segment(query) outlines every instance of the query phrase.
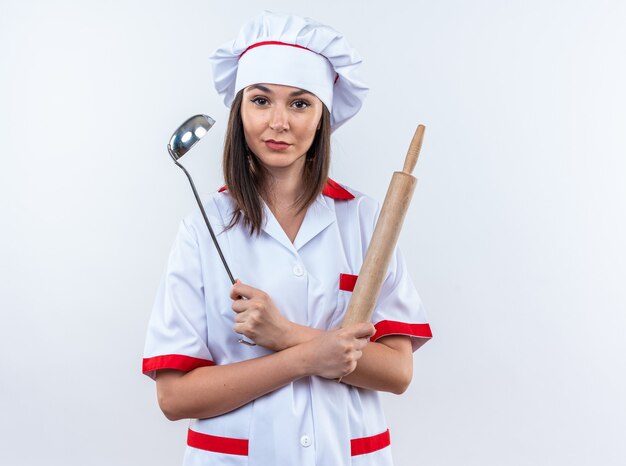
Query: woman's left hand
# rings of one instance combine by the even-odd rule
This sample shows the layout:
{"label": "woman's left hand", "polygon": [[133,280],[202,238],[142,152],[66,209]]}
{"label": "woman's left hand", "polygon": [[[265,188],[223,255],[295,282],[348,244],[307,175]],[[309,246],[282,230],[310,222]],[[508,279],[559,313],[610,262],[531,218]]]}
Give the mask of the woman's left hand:
{"label": "woman's left hand", "polygon": [[234,331],[246,337],[258,345],[276,351],[281,351],[289,346],[286,338],[292,323],[285,318],[276,307],[268,294],[258,289],[244,284],[237,279],[231,290],[230,297],[233,301],[232,308],[236,314],[235,319]]}

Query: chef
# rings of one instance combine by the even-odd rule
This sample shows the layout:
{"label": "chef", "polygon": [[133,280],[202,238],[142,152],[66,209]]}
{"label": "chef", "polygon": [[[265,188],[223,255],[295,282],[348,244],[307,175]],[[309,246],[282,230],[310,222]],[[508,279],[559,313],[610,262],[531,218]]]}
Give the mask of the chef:
{"label": "chef", "polygon": [[[231,112],[224,145],[224,186],[202,202],[237,281],[230,283],[199,211],[191,213],[181,222],[156,297],[147,333],[142,371],[156,380],[159,405],[169,420],[190,419],[184,466],[232,465],[300,465],[304,466],[391,465],[390,438],[379,396],[380,391],[402,394],[412,379],[412,353],[432,336],[423,308],[399,249],[394,253],[371,322],[339,328],[370,241],[379,211],[377,201],[329,178],[330,134],[358,112],[367,92],[357,73],[361,58],[340,33],[309,18],[265,12],[244,25],[235,39],[219,47],[211,57],[215,85]],[[363,154],[365,164],[376,154]]]}

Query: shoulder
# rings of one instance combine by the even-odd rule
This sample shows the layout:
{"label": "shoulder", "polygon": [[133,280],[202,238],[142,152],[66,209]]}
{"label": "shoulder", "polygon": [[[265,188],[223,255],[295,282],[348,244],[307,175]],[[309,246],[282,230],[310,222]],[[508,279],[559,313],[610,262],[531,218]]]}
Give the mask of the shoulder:
{"label": "shoulder", "polygon": [[[214,230],[222,230],[230,221],[234,208],[234,203],[227,190],[220,188],[220,189],[201,196],[201,203],[209,221]],[[182,218],[182,226],[191,231],[205,233],[206,227],[202,213],[200,209],[194,201],[194,207]]]}
{"label": "shoulder", "polygon": [[375,217],[379,211],[380,205],[378,201],[360,191],[342,183],[329,179],[327,185],[324,189],[323,193],[325,197],[333,199],[335,203],[336,210],[367,217]]}

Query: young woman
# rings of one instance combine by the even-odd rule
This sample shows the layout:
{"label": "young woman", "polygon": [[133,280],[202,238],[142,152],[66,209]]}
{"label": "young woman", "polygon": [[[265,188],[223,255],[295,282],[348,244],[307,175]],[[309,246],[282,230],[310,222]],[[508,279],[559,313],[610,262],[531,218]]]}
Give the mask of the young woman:
{"label": "young woman", "polygon": [[[355,75],[360,59],[339,33],[310,19],[266,13],[245,24],[236,40],[218,49],[212,57],[216,87],[231,108],[224,151],[225,186],[203,203],[233,272],[240,278],[231,287],[199,212],[189,215],[181,224],[157,297],[148,329],[143,370],[157,381],[158,402],[168,419],[191,419],[184,465],[391,465],[390,439],[377,392],[404,393],[412,377],[412,352],[431,336],[420,300],[398,251],[392,261],[371,322],[339,328],[379,213],[374,200],[329,179],[330,133],[358,112],[367,90]],[[255,346],[240,343],[240,339],[254,342]]]}

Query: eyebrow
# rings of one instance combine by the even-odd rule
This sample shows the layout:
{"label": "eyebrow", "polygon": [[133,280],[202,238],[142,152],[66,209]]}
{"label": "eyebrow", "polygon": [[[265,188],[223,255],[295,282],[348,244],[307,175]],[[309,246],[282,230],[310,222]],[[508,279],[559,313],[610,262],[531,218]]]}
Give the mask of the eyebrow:
{"label": "eyebrow", "polygon": [[[247,90],[256,89],[266,93],[271,94],[272,92],[270,89],[262,85],[258,84],[254,84],[254,85],[249,86]],[[300,90],[289,93],[289,97],[294,97],[299,96],[304,94],[308,94],[313,95],[311,92],[301,89]]]}

